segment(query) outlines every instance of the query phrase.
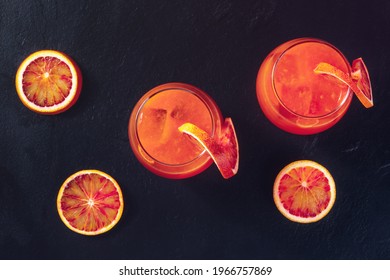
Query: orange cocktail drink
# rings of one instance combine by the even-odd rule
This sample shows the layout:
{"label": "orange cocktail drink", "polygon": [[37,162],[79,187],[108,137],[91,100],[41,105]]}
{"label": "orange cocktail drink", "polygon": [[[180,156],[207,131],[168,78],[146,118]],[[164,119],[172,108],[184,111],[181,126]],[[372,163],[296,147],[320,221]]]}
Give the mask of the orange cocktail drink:
{"label": "orange cocktail drink", "polygon": [[338,82],[326,75],[318,75],[313,71],[320,62],[326,62],[336,67],[349,75],[351,74],[351,67],[347,60],[341,52],[329,43],[317,39],[307,38],[300,38],[285,43],[279,46],[269,54],[262,64],[258,73],[256,85],[257,97],[262,110],[268,119],[274,124],[285,131],[296,134],[313,134],[326,130],[338,122],[346,112],[352,100],[353,92],[346,84]]}
{"label": "orange cocktail drink", "polygon": [[180,83],[168,83],[154,88],[145,94],[138,102],[133,110],[130,118],[128,130],[131,147],[139,161],[147,168],[154,173],[167,178],[185,178],[198,174],[210,166],[212,160],[207,152],[199,145],[193,141],[189,140],[188,136],[180,132],[178,129],[181,125],[188,122],[192,123],[201,128],[211,135],[217,135],[221,129],[222,116],[215,102],[205,93],[201,90],[191,85]]}

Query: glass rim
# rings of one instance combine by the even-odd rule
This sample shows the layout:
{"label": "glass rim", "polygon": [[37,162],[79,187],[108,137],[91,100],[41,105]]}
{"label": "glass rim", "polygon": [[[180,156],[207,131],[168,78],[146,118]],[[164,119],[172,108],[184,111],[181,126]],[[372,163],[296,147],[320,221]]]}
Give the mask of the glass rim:
{"label": "glass rim", "polygon": [[[192,164],[207,153],[206,148],[197,156],[189,161],[182,163],[174,164],[166,163],[162,161],[157,159],[151,155],[143,145],[138,134],[138,124],[139,116],[145,104],[153,97],[162,92],[173,90],[182,90],[187,92],[193,95],[199,99],[206,107],[209,113],[212,123],[212,127],[211,136],[214,136],[216,129],[216,121],[211,108],[208,101],[195,91],[197,90],[201,92],[201,93],[207,95],[202,90],[198,89],[193,86],[186,84],[181,84],[195,89],[194,91],[190,89],[184,87],[180,87],[180,83],[171,83],[165,84],[152,89],[143,96],[141,100],[145,98],[142,102],[138,105],[139,107],[136,113],[135,120],[135,134],[140,145],[145,153],[149,157],[155,162],[161,165],[173,168],[177,167],[181,167]],[[163,89],[159,89],[155,92],[154,92],[158,87],[167,86],[169,85],[169,87]],[[207,96],[211,102],[211,98]]]}
{"label": "glass rim", "polygon": [[348,69],[348,74],[351,74],[351,68],[350,64],[342,52],[333,45],[327,42],[320,39],[306,37],[304,38],[294,39],[290,41],[292,44],[285,49],[277,58],[273,65],[271,73],[272,88],[277,99],[282,106],[286,110],[293,115],[305,119],[312,119],[325,118],[330,116],[336,113],[342,108],[353,93],[349,86],[347,89],[347,92],[343,98],[333,110],[325,114],[313,116],[308,116],[301,114],[295,112],[291,109],[283,102],[278,93],[276,89],[274,76],[276,67],[281,59],[286,53],[286,52],[290,50],[294,47],[301,44],[312,42],[326,45],[336,51],[341,57],[345,63]]}

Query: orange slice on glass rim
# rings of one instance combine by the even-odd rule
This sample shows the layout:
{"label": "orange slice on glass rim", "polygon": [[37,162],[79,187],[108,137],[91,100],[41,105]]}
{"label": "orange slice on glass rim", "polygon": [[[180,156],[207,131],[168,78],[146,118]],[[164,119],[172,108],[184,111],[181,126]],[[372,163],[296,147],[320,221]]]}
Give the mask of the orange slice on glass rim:
{"label": "orange slice on glass rim", "polygon": [[118,184],[110,175],[98,170],[82,170],[68,177],[62,185],[57,196],[57,209],[61,219],[68,228],[75,232],[85,235],[97,235],[108,231],[117,224],[121,217],[124,205],[122,193]]}
{"label": "orange slice on glass rim", "polygon": [[63,112],[71,107],[77,100],[81,91],[82,81],[82,77],[80,69],[72,59],[63,53],[55,50],[41,50],[30,55],[22,62],[17,71],[15,82],[17,92],[20,99],[25,106],[31,110],[43,114],[57,114]]}
{"label": "orange slice on glass rim", "polygon": [[274,201],[279,211],[287,218],[292,221],[302,223],[310,223],[318,221],[327,215],[334,204],[336,196],[336,191],[334,179],[326,168],[316,162],[308,160],[299,160],[291,163],[282,169],[276,177],[273,188],[273,195]]}
{"label": "orange slice on glass rim", "polygon": [[231,118],[226,118],[221,130],[221,134],[215,137],[211,137],[208,133],[191,123],[186,123],[179,127],[179,131],[188,135],[194,138],[209,154],[217,166],[223,177],[227,179],[233,176],[238,172],[239,160],[239,147],[234,127]]}
{"label": "orange slice on glass rim", "polygon": [[315,73],[320,74],[326,74],[332,76],[336,78],[350,87],[362,104],[367,108],[373,107],[373,100],[372,89],[370,80],[367,68],[363,62],[362,57],[354,60],[351,67],[352,71],[351,76],[334,66],[330,64],[323,62],[319,63],[314,70]]}

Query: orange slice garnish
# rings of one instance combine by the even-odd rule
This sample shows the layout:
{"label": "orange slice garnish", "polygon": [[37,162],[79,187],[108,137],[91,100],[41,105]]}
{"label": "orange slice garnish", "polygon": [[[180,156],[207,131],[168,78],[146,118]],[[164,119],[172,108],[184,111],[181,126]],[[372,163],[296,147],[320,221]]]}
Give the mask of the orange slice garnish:
{"label": "orange slice garnish", "polygon": [[82,79],[81,71],[73,60],[63,53],[53,50],[42,50],[34,53],[27,57],[20,65],[16,74],[15,84],[18,95],[23,104],[29,109],[42,114],[57,114],[63,112],[71,107],[77,100],[81,91]]}
{"label": "orange slice garnish", "polygon": [[239,160],[239,147],[234,127],[231,118],[226,118],[221,130],[221,134],[215,137],[211,137],[208,133],[191,123],[185,123],[179,127],[179,131],[192,137],[207,151],[217,166],[223,177],[227,179],[233,176],[238,172]]}
{"label": "orange slice garnish", "polygon": [[357,85],[360,90],[364,93],[363,102],[361,103],[366,102],[365,106],[369,108],[373,106],[373,99],[371,83],[368,71],[366,66],[362,58],[358,58],[353,61],[351,66],[352,70],[352,79],[356,81],[357,81]]}
{"label": "orange slice garnish", "polygon": [[68,228],[75,232],[85,235],[97,235],[108,231],[117,224],[122,215],[124,204],[121,190],[117,182],[110,175],[98,170],[82,170],[72,175],[64,181],[60,189],[57,198],[57,209],[61,219]]}
{"label": "orange slice garnish", "polygon": [[291,163],[282,169],[276,177],[273,188],[273,198],[278,210],[287,218],[292,221],[302,223],[310,223],[318,221],[327,215],[334,204],[336,196],[336,191],[334,179],[326,168],[316,162],[308,160],[299,160]]}
{"label": "orange slice garnish", "polygon": [[323,62],[319,63],[314,70],[315,73],[320,74],[324,74],[332,76],[336,78],[350,87],[362,104],[367,108],[373,107],[373,98],[371,84],[366,66],[361,58],[360,58],[353,61],[352,66],[352,74],[351,76],[334,66],[330,64]]}

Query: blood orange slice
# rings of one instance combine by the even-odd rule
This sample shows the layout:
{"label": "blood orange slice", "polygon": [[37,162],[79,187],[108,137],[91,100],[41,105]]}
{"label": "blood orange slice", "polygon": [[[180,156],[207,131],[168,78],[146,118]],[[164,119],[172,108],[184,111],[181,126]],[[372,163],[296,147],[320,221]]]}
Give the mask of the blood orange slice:
{"label": "blood orange slice", "polygon": [[179,127],[179,131],[188,135],[194,138],[210,155],[216,164],[223,177],[227,179],[233,176],[238,172],[239,160],[239,148],[237,139],[234,127],[231,118],[226,118],[221,130],[221,134],[215,137],[211,137],[208,133],[204,131],[200,128],[191,123],[186,123]]}
{"label": "blood orange slice", "polygon": [[124,203],[121,190],[118,184],[112,177],[105,173],[97,170],[83,170],[72,175],[62,184],[57,197],[57,209],[61,219],[68,228],[78,233],[85,235],[97,235],[106,232],[116,225],[122,215]]}
{"label": "blood orange slice", "polygon": [[334,204],[336,196],[336,190],[333,178],[327,169],[321,165],[313,161],[307,160],[299,160],[291,163],[282,169],[277,176],[274,183],[273,192],[273,198],[278,209],[284,216],[292,221],[303,223],[309,223],[318,221],[328,214]]}
{"label": "blood orange slice", "polygon": [[373,98],[371,84],[368,72],[366,67],[362,59],[358,58],[352,62],[352,74],[351,76],[334,66],[330,64],[323,62],[319,63],[314,70],[315,73],[320,74],[326,74],[334,77],[349,86],[356,95],[362,104],[367,108],[373,107]]}
{"label": "blood orange slice", "polygon": [[369,74],[366,66],[362,58],[358,58],[353,61],[351,66],[352,70],[352,79],[353,79],[358,82],[357,83],[358,88],[363,92],[364,96],[362,96],[358,99],[367,107],[372,107],[373,105],[373,99],[371,83],[369,76]]}
{"label": "blood orange slice", "polygon": [[53,50],[42,50],[34,53],[27,57],[20,65],[16,74],[15,84],[18,95],[24,105],[28,108],[36,112],[43,114],[58,114],[70,108],[77,100],[81,91],[82,79],[81,71],[73,60],[63,53]]}

